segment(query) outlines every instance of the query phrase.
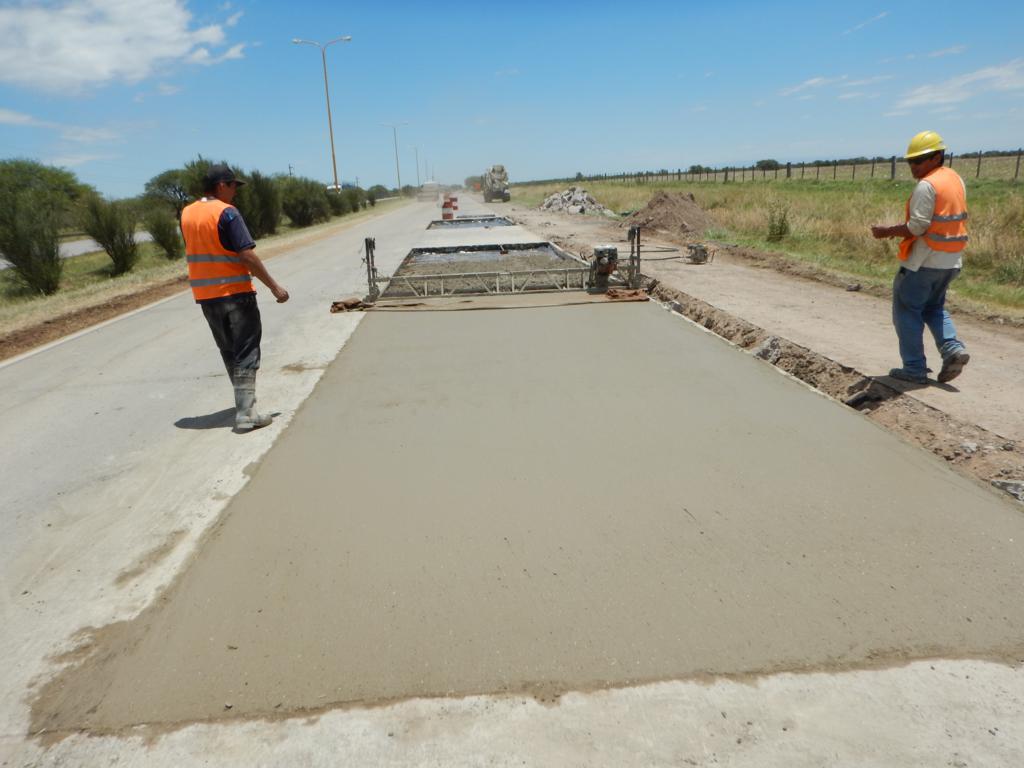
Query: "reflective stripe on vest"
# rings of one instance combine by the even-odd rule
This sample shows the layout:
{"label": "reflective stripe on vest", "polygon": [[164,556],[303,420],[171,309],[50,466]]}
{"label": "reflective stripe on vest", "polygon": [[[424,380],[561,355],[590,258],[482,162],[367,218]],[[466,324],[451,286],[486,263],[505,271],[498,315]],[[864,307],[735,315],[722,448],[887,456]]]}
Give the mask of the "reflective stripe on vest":
{"label": "reflective stripe on vest", "polygon": [[199,301],[253,291],[251,274],[245,264],[236,253],[224,248],[219,239],[219,222],[222,212],[231,206],[217,199],[204,199],[188,205],[182,212],[181,225],[184,238],[190,285],[195,299]]}
{"label": "reflective stripe on vest", "polygon": [[[930,226],[922,236],[926,240],[928,247],[938,251],[954,253],[963,251],[969,239],[965,223],[968,218],[966,199],[963,182],[956,172],[946,167],[938,167],[925,177],[935,190],[935,206]],[[900,260],[907,260],[916,237],[910,237],[903,240],[900,245],[899,256]],[[909,221],[910,199],[906,205],[906,220]]]}

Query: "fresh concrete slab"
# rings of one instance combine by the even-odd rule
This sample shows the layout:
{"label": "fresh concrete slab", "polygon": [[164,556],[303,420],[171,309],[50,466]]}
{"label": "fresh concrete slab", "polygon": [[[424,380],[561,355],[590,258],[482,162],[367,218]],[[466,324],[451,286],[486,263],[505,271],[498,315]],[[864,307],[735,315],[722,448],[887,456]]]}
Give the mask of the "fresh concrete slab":
{"label": "fresh concrete slab", "polygon": [[117,731],[142,722],[170,726],[241,716],[272,717],[415,697],[524,692],[549,701],[562,694],[666,679],[885,666],[930,657],[984,658],[1009,663],[1024,657],[1024,608],[1018,598],[1024,519],[1017,508],[860,417],[654,305],[627,304],[466,313],[372,314],[367,317],[174,586],[139,617],[94,632],[90,656],[44,687],[34,705],[31,729]]}

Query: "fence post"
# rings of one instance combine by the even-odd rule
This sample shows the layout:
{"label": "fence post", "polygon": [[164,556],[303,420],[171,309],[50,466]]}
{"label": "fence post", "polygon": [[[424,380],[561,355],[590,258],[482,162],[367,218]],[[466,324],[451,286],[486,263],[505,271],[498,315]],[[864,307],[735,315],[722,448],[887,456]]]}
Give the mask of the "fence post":
{"label": "fence post", "polygon": [[976,178],[980,177],[981,164],[982,158],[982,153],[979,149],[978,154],[978,159],[976,173]]}
{"label": "fence post", "polygon": [[874,177],[875,171],[875,159],[872,159],[870,176],[873,180]]}
{"label": "fence post", "polygon": [[949,155],[949,168],[952,169],[954,164],[954,153],[950,152]]}
{"label": "fence post", "polygon": [[856,172],[856,168],[857,166],[855,161],[852,166],[852,179],[850,179],[855,181]]}
{"label": "fence post", "polygon": [[833,180],[836,180],[837,176],[837,173],[838,161],[833,161]]}
{"label": "fence post", "polygon": [[890,172],[890,180],[895,180],[896,170],[896,155],[892,155],[890,163],[891,163]]}
{"label": "fence post", "polygon": [[816,169],[815,178],[816,182],[819,179],[820,175],[820,165],[815,165],[815,171]]}
{"label": "fence post", "polygon": [[774,170],[774,178],[777,179],[778,177],[779,167],[777,164]]}
{"label": "fence post", "polygon": [[727,166],[724,170],[724,176],[723,183],[728,183],[729,179],[728,176],[729,170]]}
{"label": "fence post", "polygon": [[791,178],[791,162],[787,162],[786,165],[786,178],[789,179]]}
{"label": "fence post", "polygon": [[1016,160],[1016,165],[1014,177],[1014,181],[1018,180],[1020,169],[1021,163],[1022,149],[1019,147]]}

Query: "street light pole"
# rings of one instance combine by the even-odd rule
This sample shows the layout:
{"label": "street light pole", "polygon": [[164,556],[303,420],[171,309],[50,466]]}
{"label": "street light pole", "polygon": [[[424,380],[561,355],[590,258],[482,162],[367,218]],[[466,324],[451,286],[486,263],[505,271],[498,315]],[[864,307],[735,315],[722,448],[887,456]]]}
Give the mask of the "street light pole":
{"label": "street light pole", "polygon": [[320,49],[322,59],[326,100],[333,175],[335,191],[340,191],[340,187],[337,169],[331,110],[326,62],[326,48],[335,43],[342,42],[349,42],[353,39],[349,34],[322,44],[316,42],[296,38],[292,39],[292,44],[306,44],[313,45]]}
{"label": "street light pole", "polygon": [[416,163],[417,183],[417,187],[421,186],[419,162],[418,159],[418,146],[413,145],[415,156]]}
{"label": "street light pole", "polygon": [[395,154],[396,172],[398,187],[398,195],[401,196],[402,192],[398,149],[397,134],[397,127],[400,126],[408,125],[408,121],[394,124],[383,123],[382,127],[391,127],[393,130],[394,150]]}

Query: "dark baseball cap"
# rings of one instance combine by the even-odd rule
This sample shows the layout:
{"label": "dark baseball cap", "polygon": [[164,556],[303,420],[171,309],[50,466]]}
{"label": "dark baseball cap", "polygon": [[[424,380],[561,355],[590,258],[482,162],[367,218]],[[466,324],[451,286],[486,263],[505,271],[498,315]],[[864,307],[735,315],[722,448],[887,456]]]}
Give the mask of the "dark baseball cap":
{"label": "dark baseball cap", "polygon": [[239,185],[244,185],[246,182],[237,176],[233,170],[226,164],[214,164],[209,167],[204,177],[204,184],[206,189],[212,190],[219,182],[229,183],[233,182]]}

